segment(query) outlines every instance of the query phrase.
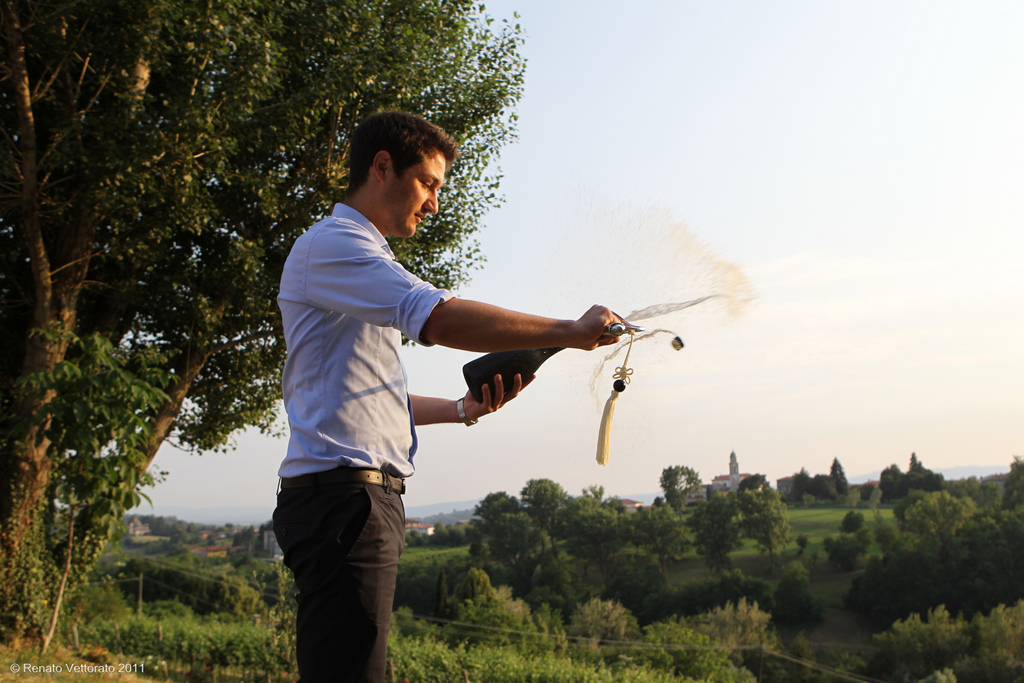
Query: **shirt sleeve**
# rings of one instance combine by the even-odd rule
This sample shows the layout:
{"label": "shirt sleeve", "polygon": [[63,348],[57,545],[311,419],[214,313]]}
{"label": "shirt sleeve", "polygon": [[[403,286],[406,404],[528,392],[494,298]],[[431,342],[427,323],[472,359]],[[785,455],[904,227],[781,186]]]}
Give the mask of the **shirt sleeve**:
{"label": "shirt sleeve", "polygon": [[397,262],[363,229],[338,221],[312,230],[302,237],[308,238],[304,248],[304,277],[296,278],[299,273],[286,272],[282,280],[282,295],[289,299],[292,292],[286,291],[286,279],[299,286],[300,301],[316,307],[346,314],[373,325],[397,328],[409,338],[429,346],[419,335],[434,306],[453,297],[451,292],[437,288],[413,275]]}

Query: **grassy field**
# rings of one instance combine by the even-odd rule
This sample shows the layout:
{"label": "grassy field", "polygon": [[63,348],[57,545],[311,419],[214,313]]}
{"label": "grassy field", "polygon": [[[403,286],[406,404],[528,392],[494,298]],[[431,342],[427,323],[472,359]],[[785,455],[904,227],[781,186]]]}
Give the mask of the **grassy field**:
{"label": "grassy field", "polygon": [[[793,529],[791,541],[777,558],[780,566],[799,559],[809,571],[812,591],[825,599],[828,609],[823,623],[805,635],[817,649],[856,652],[865,650],[871,643],[871,630],[842,608],[843,595],[849,590],[854,579],[863,573],[862,568],[851,572],[839,572],[829,565],[823,543],[826,536],[838,535],[841,522],[850,509],[845,507],[814,506],[807,508],[792,507],[787,511]],[[752,542],[747,541],[742,548],[732,554],[733,566],[750,576],[766,579],[774,585],[781,579],[781,570],[770,572],[768,556],[762,556]],[[672,583],[707,578],[710,574],[703,560],[692,551],[686,558],[671,568],[668,579]],[[799,534],[807,534],[809,541],[803,556],[799,555],[795,539]],[[874,524],[873,513],[865,507],[855,509],[865,516],[865,523],[869,526]],[[883,507],[878,510],[882,520],[893,520],[892,507]],[[881,554],[878,546],[873,544],[868,555]]]}
{"label": "grassy field", "polygon": [[139,536],[131,536],[126,539],[136,544],[142,544],[163,541],[170,541],[170,536],[141,535]]}
{"label": "grassy field", "polygon": [[[788,545],[777,557],[780,566],[799,558],[810,571],[813,589],[830,601],[830,605],[839,606],[842,594],[849,586],[849,582],[858,572],[838,574],[828,566],[823,540],[830,535],[838,535],[841,522],[850,509],[843,507],[813,506],[809,508],[789,508],[788,514],[792,528],[792,536]],[[768,574],[769,562],[767,555],[762,556],[752,541],[745,541],[744,545],[732,555],[733,565],[749,575],[764,578],[775,583],[782,577],[779,571]],[[684,560],[672,567],[669,573],[669,582],[673,584],[710,576],[705,564],[695,551],[691,551]],[[806,549],[801,557],[795,538],[801,534],[807,534],[809,541]],[[873,525],[873,517],[870,510],[859,508],[855,511],[864,515],[866,525]],[[882,520],[892,520],[892,508],[879,508]],[[869,550],[869,554],[877,554],[881,551],[874,544]]]}
{"label": "grassy field", "polygon": [[426,546],[412,547],[405,547],[400,561],[402,565],[412,565],[420,563],[432,564],[437,563],[445,564],[450,561],[464,559],[469,557],[469,545],[450,548],[442,548]]}

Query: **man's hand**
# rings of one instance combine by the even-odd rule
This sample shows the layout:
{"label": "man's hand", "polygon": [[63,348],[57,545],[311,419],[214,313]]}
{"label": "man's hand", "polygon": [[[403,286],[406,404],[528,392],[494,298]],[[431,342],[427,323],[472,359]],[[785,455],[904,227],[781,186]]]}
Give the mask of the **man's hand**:
{"label": "man's hand", "polygon": [[513,386],[508,392],[504,391],[502,376],[498,374],[494,377],[495,392],[492,398],[489,384],[484,384],[482,388],[482,402],[477,402],[473,397],[471,392],[467,392],[462,404],[466,414],[470,419],[476,420],[484,415],[494,412],[516,397],[522,389],[529,385],[535,379],[535,375],[523,382],[521,375],[515,375]]}
{"label": "man's hand", "polygon": [[572,347],[588,351],[618,342],[619,337],[603,334],[608,325],[617,322],[624,322],[608,308],[600,305],[594,305],[582,316],[575,322],[580,328],[580,342]]}

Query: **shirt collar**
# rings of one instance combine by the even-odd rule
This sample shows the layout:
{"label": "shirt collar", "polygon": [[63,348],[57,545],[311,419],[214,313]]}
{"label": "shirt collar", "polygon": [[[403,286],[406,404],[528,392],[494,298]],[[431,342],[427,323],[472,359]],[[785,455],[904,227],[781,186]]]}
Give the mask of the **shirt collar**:
{"label": "shirt collar", "polygon": [[367,230],[373,237],[377,244],[383,248],[389,253],[391,252],[390,247],[382,234],[372,223],[372,222],[358,211],[349,206],[342,203],[337,203],[332,212],[332,217],[347,220],[354,223]]}

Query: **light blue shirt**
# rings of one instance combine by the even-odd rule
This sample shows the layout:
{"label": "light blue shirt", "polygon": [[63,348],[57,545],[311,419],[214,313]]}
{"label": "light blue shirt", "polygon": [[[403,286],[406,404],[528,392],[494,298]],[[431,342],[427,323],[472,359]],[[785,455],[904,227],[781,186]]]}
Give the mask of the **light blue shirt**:
{"label": "light blue shirt", "polygon": [[288,353],[283,376],[283,396],[291,431],[287,451],[278,476],[293,477],[343,466],[380,469],[402,478],[413,475],[417,441],[404,366],[400,360],[401,334],[426,345],[420,332],[434,306],[454,296],[421,280],[394,260],[394,255],[383,236],[360,212],[339,203],[330,215],[297,239],[284,265],[278,302],[281,309]]}

